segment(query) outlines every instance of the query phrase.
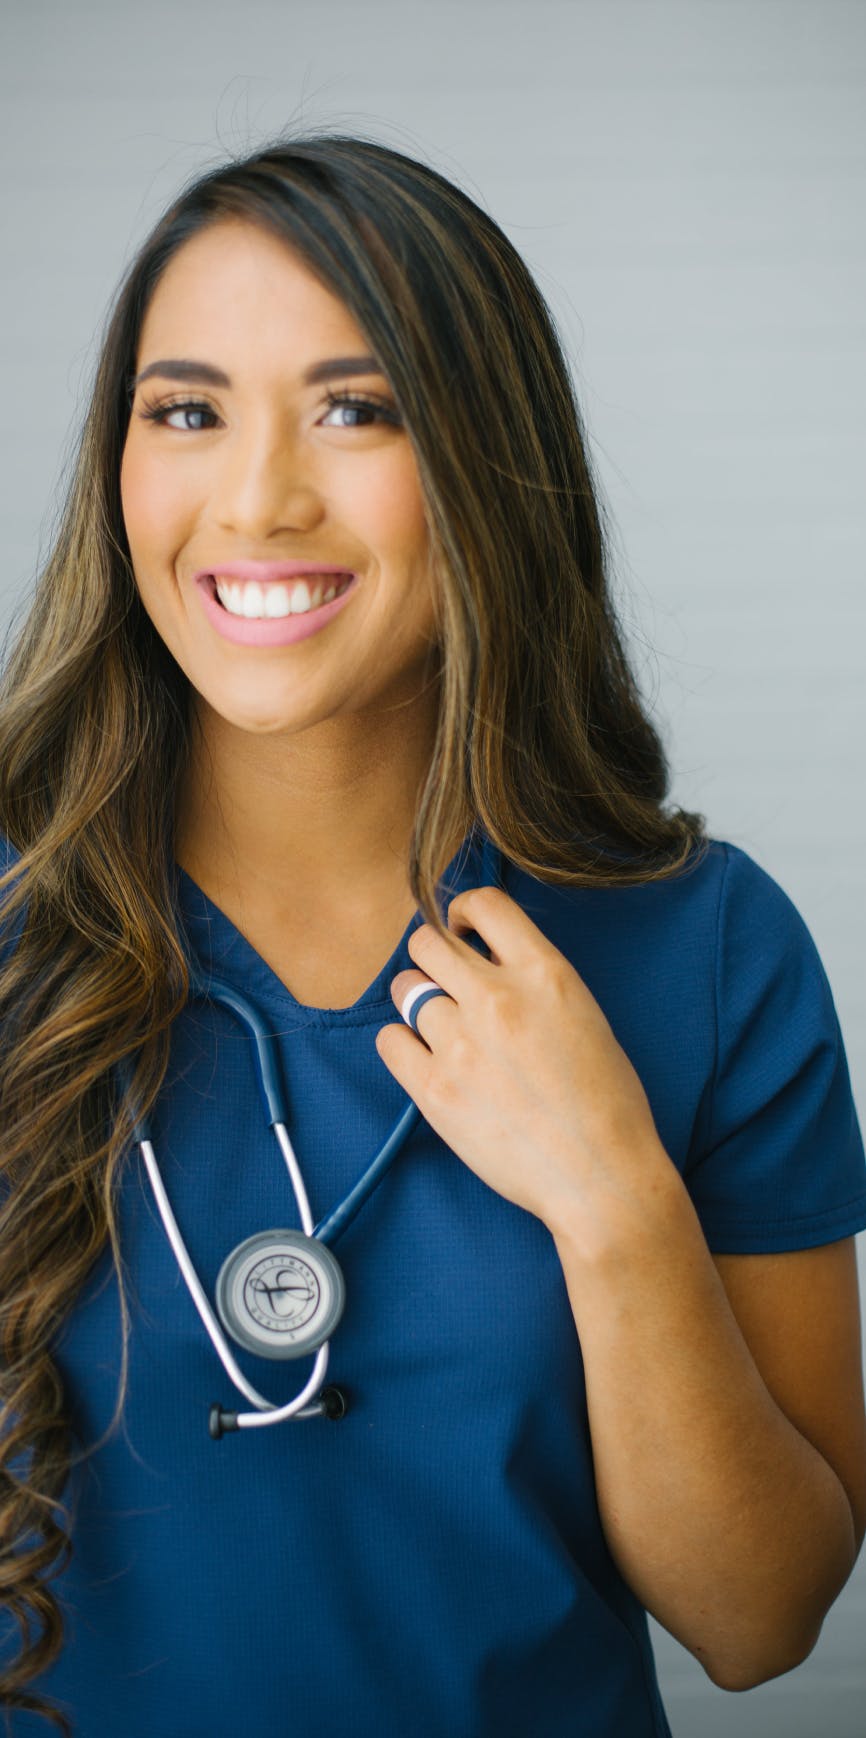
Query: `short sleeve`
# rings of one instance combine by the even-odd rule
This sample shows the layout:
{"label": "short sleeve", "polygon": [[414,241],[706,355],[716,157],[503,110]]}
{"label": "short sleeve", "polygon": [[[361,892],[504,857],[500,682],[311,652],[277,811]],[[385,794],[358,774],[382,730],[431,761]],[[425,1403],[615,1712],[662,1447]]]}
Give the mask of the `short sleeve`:
{"label": "short sleeve", "polygon": [[845,1048],[829,982],[811,934],[792,901],[775,880],[741,849],[725,842],[726,863],[720,886],[716,941],[716,1057],[710,1092],[684,1169],[685,1180],[711,1250],[716,1253],[761,1253],[811,1247],[866,1229],[866,1157],[851,1086]]}

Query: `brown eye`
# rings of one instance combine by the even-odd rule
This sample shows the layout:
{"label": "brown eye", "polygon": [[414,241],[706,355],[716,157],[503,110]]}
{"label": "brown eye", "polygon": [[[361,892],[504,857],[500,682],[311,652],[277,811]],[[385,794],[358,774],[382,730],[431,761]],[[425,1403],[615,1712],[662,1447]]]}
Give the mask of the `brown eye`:
{"label": "brown eye", "polygon": [[[329,393],[326,398],[330,407],[325,420],[324,426],[357,428],[375,426],[376,420],[400,427],[400,420],[395,410],[386,402],[362,395],[347,392],[340,394]],[[327,419],[334,408],[346,409],[350,414],[351,420],[340,423],[328,423]],[[359,420],[355,420],[356,413],[370,413]]]}
{"label": "brown eye", "polygon": [[209,405],[201,401],[177,400],[159,404],[149,404],[139,413],[142,419],[173,428],[178,432],[201,432],[200,428],[183,427],[168,421],[169,416],[175,414],[190,414],[203,415],[215,418],[216,414]]}

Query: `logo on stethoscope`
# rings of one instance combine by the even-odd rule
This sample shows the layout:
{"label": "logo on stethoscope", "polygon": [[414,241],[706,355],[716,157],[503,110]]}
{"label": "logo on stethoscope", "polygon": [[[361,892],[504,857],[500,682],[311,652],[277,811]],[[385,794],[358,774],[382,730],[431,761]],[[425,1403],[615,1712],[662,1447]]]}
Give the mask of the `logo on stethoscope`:
{"label": "logo on stethoscope", "polygon": [[251,1268],[244,1283],[243,1300],[249,1315],[269,1331],[290,1335],[304,1327],[315,1315],[321,1301],[321,1291],[318,1277],[309,1265],[299,1257],[278,1253],[265,1257]]}

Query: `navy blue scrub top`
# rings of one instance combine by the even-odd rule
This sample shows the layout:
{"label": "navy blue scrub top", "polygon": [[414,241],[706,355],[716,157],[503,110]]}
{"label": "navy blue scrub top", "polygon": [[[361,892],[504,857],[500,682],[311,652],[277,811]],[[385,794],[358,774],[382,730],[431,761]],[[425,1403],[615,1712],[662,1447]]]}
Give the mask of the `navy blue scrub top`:
{"label": "navy blue scrub top", "polygon": [[[353,1404],[343,1421],[296,1421],[209,1438],[209,1405],[248,1410],[221,1367],[171,1253],[138,1146],[127,1159],[119,1220],[131,1305],[129,1391],[121,1426],[69,1479],[75,1556],[53,1584],[68,1619],[61,1659],[33,1683],[70,1712],[76,1738],[205,1738],[240,1729],[267,1738],[302,1732],[321,1738],[659,1738],[667,1734],[644,1613],[609,1557],[596,1506],[580,1347],[553,1238],[540,1220],[495,1194],[421,1120],[386,1179],[335,1246],[348,1286],[345,1314],[332,1339],[328,1379],[345,1385]],[[866,1163],[832,991],[805,921],[777,882],[735,844],[712,840],[707,859],[676,879],[620,889],[553,889],[502,859],[476,830],[442,877],[446,895],[497,879],[588,984],[643,1082],[663,1146],[686,1180],[712,1252],[779,1252],[838,1240],[866,1227]],[[203,965],[242,988],[277,1033],[290,1105],[289,1127],[317,1222],[353,1185],[407,1101],[374,1049],[377,1029],[399,1018],[388,987],[397,971],[413,965],[406,946],[417,912],[392,956],[353,1007],[333,1010],[301,1006],[241,933],[182,870],[178,897],[189,940]],[[169,1074],[154,1113],[153,1144],[174,1212],[210,1298],[223,1257],[248,1234],[298,1221],[282,1156],[263,1117],[250,1040],[224,1009],[197,1001],[174,1024]],[[76,1432],[89,1446],[106,1430],[118,1394],[121,1316],[108,1248],[55,1341]],[[229,1343],[250,1381],[277,1405],[296,1394],[313,1361],[271,1362]],[[13,1714],[14,1738],[49,1730],[32,1714]]]}

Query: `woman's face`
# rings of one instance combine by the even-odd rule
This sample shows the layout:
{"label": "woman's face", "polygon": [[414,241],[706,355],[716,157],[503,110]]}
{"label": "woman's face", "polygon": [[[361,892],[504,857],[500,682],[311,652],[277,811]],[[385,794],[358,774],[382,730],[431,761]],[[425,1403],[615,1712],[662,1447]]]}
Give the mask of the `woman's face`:
{"label": "woman's face", "polygon": [[[400,423],[392,393],[352,315],[280,240],[242,220],[225,220],[197,234],[173,256],[154,291],[141,331],[135,375],[160,362],[199,363],[222,373],[218,383],[172,369],[137,383],[121,466],[122,507],[138,592],[156,630],[205,703],[227,721],[249,732],[295,732],[337,715],[408,702],[419,690],[426,655],[435,632],[427,527],[412,444]],[[316,631],[288,643],[272,643],[284,630],[282,620],[254,625],[218,604],[213,583],[194,577],[236,562],[275,564],[286,561],[320,563],[358,575],[345,603],[307,615],[296,608],[307,601],[292,579],[282,597],[269,579],[259,594],[225,594],[228,604],[254,611],[291,605],[290,625],[316,623]],[[266,643],[241,643],[230,637],[239,622]],[[365,407],[329,403],[329,394],[364,399]],[[156,421],[144,413],[162,406],[167,413]],[[356,370],[345,359],[366,358]]]}

